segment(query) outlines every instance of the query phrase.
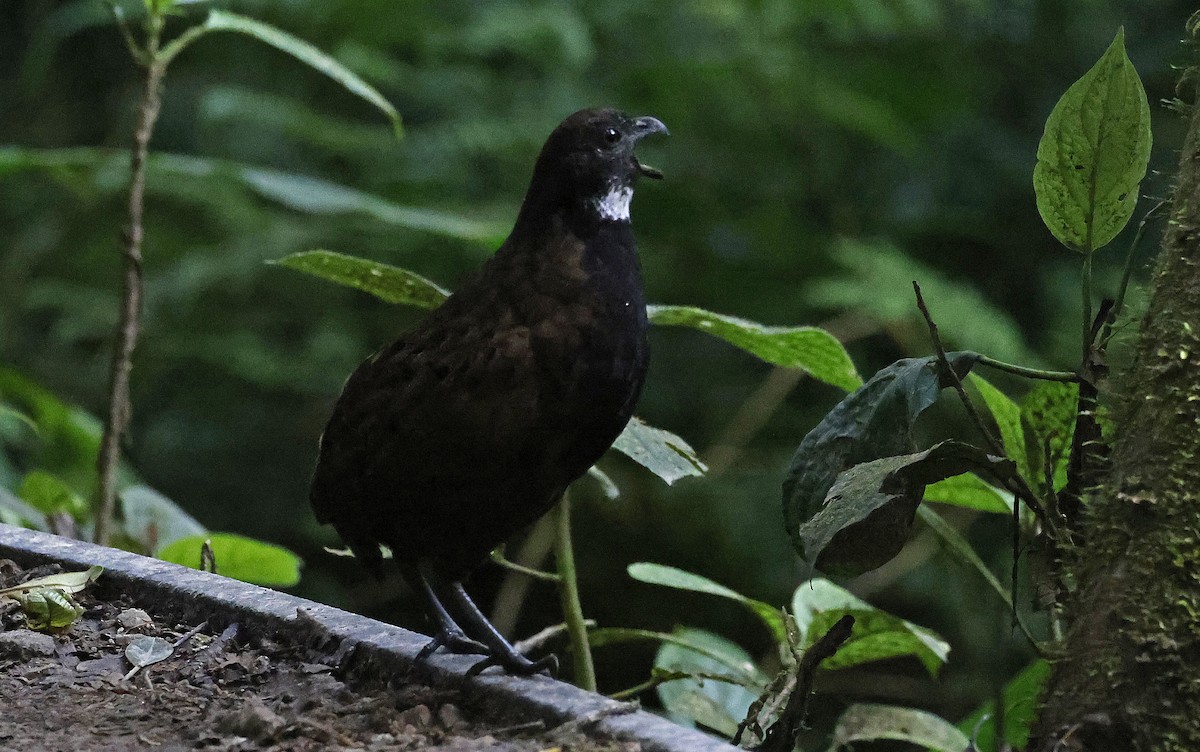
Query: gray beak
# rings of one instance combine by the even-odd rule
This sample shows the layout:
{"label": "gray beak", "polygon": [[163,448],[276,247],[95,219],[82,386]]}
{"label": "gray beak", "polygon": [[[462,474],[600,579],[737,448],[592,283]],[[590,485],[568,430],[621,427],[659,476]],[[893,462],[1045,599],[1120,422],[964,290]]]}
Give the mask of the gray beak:
{"label": "gray beak", "polygon": [[[634,130],[633,137],[635,141],[651,134],[658,133],[669,136],[669,131],[663,122],[653,116],[644,116],[633,119]],[[663,178],[663,173],[656,168],[636,162],[638,171],[641,175],[658,180]]]}

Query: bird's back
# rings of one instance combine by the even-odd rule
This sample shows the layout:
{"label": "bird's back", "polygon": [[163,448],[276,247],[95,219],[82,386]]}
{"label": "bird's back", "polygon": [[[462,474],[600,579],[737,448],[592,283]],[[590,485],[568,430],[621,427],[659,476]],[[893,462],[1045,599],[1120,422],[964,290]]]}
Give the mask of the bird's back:
{"label": "bird's back", "polygon": [[364,362],[350,377],[323,435],[311,500],[319,520],[332,523],[350,547],[368,564],[378,560],[377,544],[389,545],[399,558],[436,560],[446,572],[465,573],[502,541],[546,512],[569,484],[596,461],[626,425],[641,390],[647,365],[646,316],[639,269],[629,222],[602,222],[580,232],[554,216],[542,226],[518,228],[481,271],[414,329]]}

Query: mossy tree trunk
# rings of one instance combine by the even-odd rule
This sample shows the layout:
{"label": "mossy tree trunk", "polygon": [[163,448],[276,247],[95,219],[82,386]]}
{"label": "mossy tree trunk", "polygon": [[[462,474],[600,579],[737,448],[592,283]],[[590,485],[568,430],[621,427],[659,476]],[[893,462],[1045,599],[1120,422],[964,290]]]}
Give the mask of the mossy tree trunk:
{"label": "mossy tree trunk", "polygon": [[1119,396],[1118,431],[1108,478],[1089,498],[1080,525],[1081,545],[1065,557],[1064,570],[1075,586],[1067,604],[1068,630],[1064,657],[1056,662],[1030,749],[1040,752],[1082,750],[1087,752],[1200,751],[1200,108],[1194,108],[1180,163],[1170,221],[1151,283],[1151,300],[1140,329],[1136,357],[1128,371],[1113,380]]}

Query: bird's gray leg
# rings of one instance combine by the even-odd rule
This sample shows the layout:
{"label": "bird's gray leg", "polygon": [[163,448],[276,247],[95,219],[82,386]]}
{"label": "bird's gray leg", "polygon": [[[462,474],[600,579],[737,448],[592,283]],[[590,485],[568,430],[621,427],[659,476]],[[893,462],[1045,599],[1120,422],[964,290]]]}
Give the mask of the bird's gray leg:
{"label": "bird's gray leg", "polygon": [[400,568],[402,576],[410,586],[421,595],[426,613],[435,623],[436,629],[434,636],[421,650],[417,656],[417,661],[424,661],[439,647],[446,647],[451,653],[488,655],[490,652],[487,646],[470,639],[451,616],[437,595],[426,576],[416,563],[401,563]]}
{"label": "bird's gray leg", "polygon": [[437,590],[463,621],[472,636],[481,641],[490,649],[485,659],[468,670],[468,675],[476,674],[493,665],[498,665],[510,673],[520,675],[529,675],[548,670],[552,675],[556,673],[558,665],[557,656],[549,655],[534,662],[524,656],[504,638],[468,595],[460,582],[455,581],[448,584],[436,584]]}

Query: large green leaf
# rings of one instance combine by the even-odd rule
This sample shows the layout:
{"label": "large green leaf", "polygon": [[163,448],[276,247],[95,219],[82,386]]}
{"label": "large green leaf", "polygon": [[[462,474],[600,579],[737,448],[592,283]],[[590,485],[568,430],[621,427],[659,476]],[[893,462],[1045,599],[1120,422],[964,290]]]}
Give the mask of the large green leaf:
{"label": "large green leaf", "polygon": [[814,327],[783,327],[767,326],[743,319],[688,306],[649,305],[648,310],[650,321],[655,324],[687,326],[720,338],[774,365],[802,370],[818,380],[849,391],[859,387],[862,382],[848,354],[838,340],[827,331]]}
{"label": "large green leaf", "polygon": [[634,416],[614,443],[612,448],[626,455],[652,472],[669,485],[684,477],[703,475],[708,469],[685,440],[670,432],[652,427]]}
{"label": "large green leaf", "polygon": [[340,284],[367,292],[388,303],[411,305],[428,309],[436,308],[449,296],[448,292],[433,282],[406,269],[326,250],[315,250],[291,254],[271,263],[301,271]]}
{"label": "large green leaf", "polygon": [[1068,248],[1088,254],[1110,242],[1125,227],[1137,203],[1139,184],[1145,174],[1151,148],[1150,112],[1142,83],[1126,53],[1122,28],[1099,61],[1067,90],[1051,112],[1038,148],[1033,178],[1038,210],[1053,235]]}
{"label": "large green leaf", "polygon": [[[880,458],[910,453],[916,449],[912,436],[912,428],[917,417],[935,402],[942,388],[952,383],[935,357],[900,360],[875,374],[868,382],[846,397],[802,440],[791,461],[783,487],[783,504],[786,529],[802,556],[806,546],[800,537],[800,525],[813,517],[824,507],[828,492],[841,472],[855,465]],[[964,377],[980,357],[975,352],[950,353],[949,361],[960,377]]]}
{"label": "large green leaf", "polygon": [[225,31],[244,34],[276,48],[330,77],[348,91],[370,103],[386,115],[390,120],[397,137],[402,135],[402,125],[399,113],[375,88],[368,84],[352,71],[324,52],[309,43],[273,26],[251,18],[219,10],[213,10],[203,24],[185,33],[163,48],[162,57],[171,58],[202,34],[214,31]]}
{"label": "large green leaf", "polygon": [[642,582],[696,592],[714,595],[732,600],[745,606],[763,621],[778,642],[785,643],[787,639],[786,630],[782,613],[780,609],[767,603],[743,595],[727,587],[702,576],[673,567],[645,562],[630,564],[627,569],[629,576]]}
{"label": "large green leaf", "polygon": [[948,658],[950,645],[932,631],[875,608],[827,579],[817,578],[801,584],[793,594],[792,609],[801,637],[801,644],[806,648],[815,643],[846,613],[856,619],[850,637],[834,655],[822,662],[821,668],[828,670],[845,668],[875,661],[909,655],[916,657],[931,675],[935,675]]}
{"label": "large green leaf", "polygon": [[893,740],[906,742],[942,752],[964,752],[970,748],[970,740],[958,728],[936,715],[923,710],[880,704],[861,703],[852,705],[844,711],[835,728],[828,752],[837,752],[858,742],[877,740]]}
{"label": "large green leaf", "polygon": [[[1050,673],[1050,663],[1043,659],[1037,659],[1006,684],[1002,692],[1004,704],[1004,737],[1009,749],[1022,749],[1026,747],[1042,690]],[[958,724],[959,730],[973,738],[978,752],[997,752],[995,701],[987,701]]]}
{"label": "large green leaf", "polygon": [[823,571],[844,576],[855,576],[879,567],[896,555],[907,541],[916,510],[929,483],[979,468],[997,468],[1000,472],[1008,463],[968,444],[947,440],[923,452],[882,458],[856,465],[840,474],[827,495],[824,507],[814,516],[800,525],[797,532],[803,557]]}
{"label": "large green leaf", "polygon": [[[324,215],[363,214],[383,223],[494,246],[504,237],[505,229],[499,225],[430,209],[400,205],[384,198],[314,177],[215,159],[164,153],[151,153],[148,159],[148,191],[154,192],[158,179],[166,181],[217,179],[235,181],[262,197],[303,213]],[[33,149],[21,147],[0,147],[0,173],[22,170],[94,169],[94,182],[105,191],[118,192],[128,189],[125,179],[113,179],[128,173],[129,152],[85,147],[58,149]]]}
{"label": "large green leaf", "polygon": [[666,682],[657,687],[658,696],[664,708],[671,714],[682,716],[729,737],[733,737],[739,723],[766,684],[766,677],[760,675],[747,652],[724,637],[703,630],[680,627],[675,629],[675,634],[706,648],[706,652],[720,654],[723,661],[716,661],[706,655],[674,643],[664,643],[659,649],[653,665],[657,671],[713,676],[721,674],[729,663],[743,664],[746,673],[758,676],[760,682],[751,690],[739,684],[710,679],[688,678]]}
{"label": "large green leaf", "polygon": [[222,533],[208,533],[177,540],[156,553],[157,558],[196,569],[200,568],[201,549],[205,541],[210,541],[218,574],[264,586],[290,587],[299,582],[301,561],[295,554],[280,546],[234,534]]}

